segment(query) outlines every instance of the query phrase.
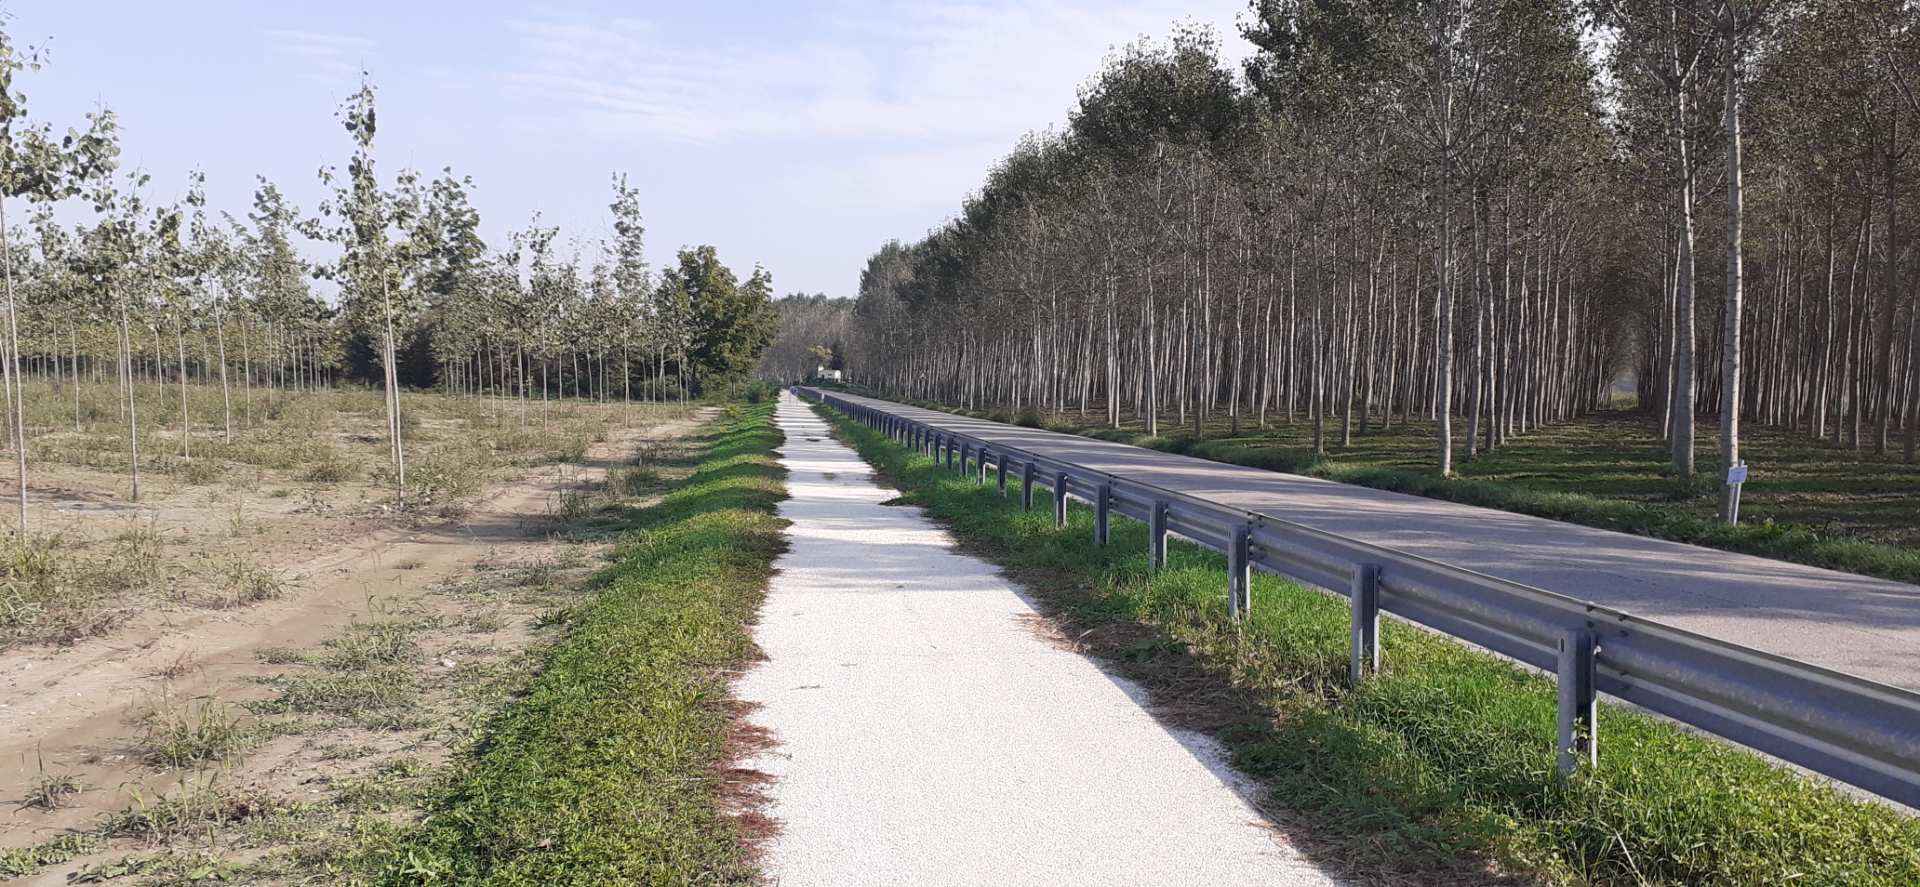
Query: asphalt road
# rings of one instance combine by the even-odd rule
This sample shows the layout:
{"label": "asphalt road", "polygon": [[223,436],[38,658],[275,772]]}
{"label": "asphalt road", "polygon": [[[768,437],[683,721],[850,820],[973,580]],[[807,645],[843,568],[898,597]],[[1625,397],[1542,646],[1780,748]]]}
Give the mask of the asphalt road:
{"label": "asphalt road", "polygon": [[734,686],[773,743],[744,765],[767,774],[765,813],[779,823],[761,850],[769,881],[787,887],[879,885],[1190,885],[1194,887],[1329,887],[1339,882],[1289,838],[1288,825],[1269,823],[1243,798],[1249,791],[1214,744],[1201,735],[1162,726],[1144,706],[1143,692],[1037,632],[1035,610],[992,565],[957,553],[949,536],[914,508],[881,505],[897,493],[879,488],[859,455],[830,437],[826,425],[809,407],[787,397],[778,411],[789,495],[779,511],[792,525],[754,635],[765,658]]}
{"label": "asphalt road", "polygon": [[1920,586],[1868,577],[1301,476],[1219,463],[1089,438],[1015,426],[845,394],[838,395],[924,423],[1116,475],[1619,609],[1681,628],[1908,689],[1920,689]]}

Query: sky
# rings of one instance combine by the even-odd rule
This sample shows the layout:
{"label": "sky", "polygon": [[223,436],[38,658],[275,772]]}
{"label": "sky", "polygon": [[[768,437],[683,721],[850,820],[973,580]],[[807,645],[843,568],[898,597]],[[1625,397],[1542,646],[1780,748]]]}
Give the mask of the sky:
{"label": "sky", "polygon": [[864,260],[888,238],[916,239],[950,215],[1022,133],[1063,125],[1077,91],[1111,50],[1145,36],[1163,37],[1184,20],[1214,27],[1231,64],[1250,51],[1234,27],[1246,0],[998,0],[894,2],[475,2],[336,0],[329,3],[4,0],[14,42],[45,48],[48,65],[19,79],[30,117],[63,130],[103,103],[121,117],[124,163],[151,173],[150,202],[183,195],[190,169],[205,170],[212,208],[240,214],[249,206],[256,175],[265,175],[309,213],[324,193],[316,171],[344,163],[352,148],[334,113],[367,70],[379,92],[378,164],[384,179],[403,167],[471,175],[488,243],[528,225],[534,212],[591,256],[609,229],[610,176],[624,172],[642,193],[650,260],[659,268],[681,246],[710,243],[742,276],[757,262],[772,272],[777,291],[853,296]]}

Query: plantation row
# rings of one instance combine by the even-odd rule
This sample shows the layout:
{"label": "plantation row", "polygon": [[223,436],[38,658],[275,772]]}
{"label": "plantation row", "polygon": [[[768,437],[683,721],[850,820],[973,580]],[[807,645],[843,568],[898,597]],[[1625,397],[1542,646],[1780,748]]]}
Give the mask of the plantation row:
{"label": "plantation row", "polygon": [[[773,336],[772,280],[762,268],[740,281],[708,245],[680,250],[676,265],[654,274],[644,258],[644,229],[638,195],[622,175],[613,177],[612,230],[597,243],[560,246],[557,229],[534,221],[498,249],[482,241],[471,179],[447,169],[432,177],[407,169],[386,180],[377,174],[375,92],[364,82],[337,115],[352,139],[348,162],[319,172],[328,195],[309,216],[262,177],[243,219],[208,207],[203,173],[190,173],[184,198],[175,204],[149,203],[150,175],[121,169],[116,117],[104,107],[65,135],[27,118],[17,77],[40,66],[40,58],[0,37],[0,130],[6,148],[0,173],[0,262],[5,272],[4,378],[24,529],[31,437],[50,429],[27,422],[25,383],[36,378],[70,389],[73,428],[88,426],[79,387],[113,385],[120,391],[119,416],[137,497],[141,421],[178,421],[181,458],[192,459],[191,385],[219,386],[222,434],[231,440],[237,399],[242,427],[252,424],[255,389],[303,391],[345,383],[377,383],[383,392],[395,496],[405,505],[406,447],[399,389],[436,385],[451,393],[518,398],[684,399],[745,377]],[[144,416],[135,389],[144,382],[177,385],[177,414]],[[89,220],[67,226],[55,209],[66,202],[92,210]],[[306,244],[325,246],[329,260],[302,254]],[[26,225],[7,223],[24,202]]]}
{"label": "plantation row", "polygon": [[1110,426],[1137,417],[1152,435],[1166,413],[1198,430],[1214,415],[1265,425],[1271,416],[1311,418],[1317,443],[1417,417],[1437,424],[1433,465],[1448,476],[1459,446],[1469,458],[1541,425],[1597,408],[1629,384],[1641,406],[1661,414],[1675,474],[1695,474],[1696,422],[1718,414],[1721,466],[1738,462],[1742,417],[1913,460],[1920,427],[1920,304],[1910,230],[1920,158],[1908,145],[1920,119],[1920,14],[1911,5],[1840,0],[1509,0],[1407,3],[1262,0],[1241,27],[1256,50],[1239,71],[1222,62],[1214,36],[1191,29],[1121,50],[1085,85],[1064,129],[1028,136],[998,165],[952,219],[914,244],[887,243],[868,261],[847,345],[854,376],[887,392],[966,406],[1102,412]]}

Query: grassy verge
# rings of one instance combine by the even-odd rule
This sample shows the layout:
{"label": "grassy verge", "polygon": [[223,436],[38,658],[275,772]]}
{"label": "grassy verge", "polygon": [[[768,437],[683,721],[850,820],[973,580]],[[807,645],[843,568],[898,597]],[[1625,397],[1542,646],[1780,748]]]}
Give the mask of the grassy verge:
{"label": "grassy verge", "polygon": [[1176,543],[1167,569],[1155,573],[1146,564],[1144,526],[1116,520],[1110,547],[1093,545],[1089,510],[1076,507],[1066,528],[1057,530],[1045,509],[1022,513],[1016,501],[940,468],[863,426],[840,420],[838,425],[866,458],[971,548],[1019,574],[1084,637],[1105,626],[1147,626],[1150,635],[1112,653],[1122,658],[1191,657],[1218,687],[1230,684],[1256,701],[1261,717],[1216,729],[1240,768],[1264,783],[1275,806],[1306,820],[1323,850],[1360,873],[1429,880],[1439,871],[1472,883],[1504,871],[1569,883],[1903,885],[1920,883],[1920,822],[1810,782],[1740,751],[1615,708],[1601,714],[1601,765],[1563,787],[1553,778],[1554,692],[1549,680],[1432,635],[1390,622],[1384,626],[1385,672],[1353,691],[1344,686],[1348,633],[1345,602],[1268,576],[1255,577],[1253,617],[1239,624],[1227,621],[1224,565],[1217,555]]}
{"label": "grassy verge", "polygon": [[1115,428],[1027,411],[969,410],[915,400],[915,406],[1263,469],[1281,471],[1901,581],[1920,583],[1920,526],[1911,517],[1920,506],[1920,466],[1909,466],[1851,448],[1772,428],[1751,428],[1743,437],[1743,449],[1756,474],[1743,493],[1743,523],[1730,528],[1718,520],[1714,433],[1702,430],[1699,475],[1689,481],[1673,475],[1652,419],[1625,413],[1602,414],[1535,430],[1492,452],[1457,464],[1460,475],[1444,479],[1432,470],[1433,423],[1417,421],[1355,435],[1353,445],[1340,447],[1338,421],[1329,422],[1327,454],[1315,453],[1308,422],[1232,431],[1223,419],[1208,423],[1197,436],[1189,426],[1163,421],[1163,434],[1151,435],[1137,425]]}
{"label": "grassy verge", "polygon": [[782,536],[774,505],[782,498],[781,471],[770,453],[780,440],[767,405],[744,410],[706,455],[692,477],[656,504],[633,516],[635,530],[621,548],[598,596],[568,615],[568,631],[527,693],[500,713],[419,832],[397,847],[385,882],[392,884],[750,884],[754,875],[731,816],[723,809],[722,767],[728,755],[728,673],[754,654],[747,628],[761,601]]}

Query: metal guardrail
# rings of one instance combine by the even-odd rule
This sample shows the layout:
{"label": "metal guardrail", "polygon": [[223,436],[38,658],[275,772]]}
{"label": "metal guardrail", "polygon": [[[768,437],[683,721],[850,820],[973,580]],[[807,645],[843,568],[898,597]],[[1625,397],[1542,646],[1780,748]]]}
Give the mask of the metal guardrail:
{"label": "metal guardrail", "polygon": [[1069,495],[1094,505],[1096,539],[1104,545],[1114,512],[1149,525],[1149,552],[1155,567],[1164,566],[1169,533],[1228,556],[1230,612],[1238,618],[1251,608],[1250,571],[1256,568],[1342,594],[1350,600],[1353,621],[1349,678],[1356,684],[1380,666],[1379,613],[1385,611],[1556,675],[1558,697],[1557,768],[1564,775],[1598,760],[1596,697],[1602,693],[1911,807],[1920,807],[1920,694],[1664,625],[1603,606],[1321,531],[1287,520],[1209,502],[1173,490],[1074,465],[932,425],[817,389],[794,388],[799,396],[829,404],[854,419],[985,483],[990,462],[1002,493],[1016,476],[1024,506],[1031,509],[1036,484],[1050,488],[1055,522],[1064,525]]}

